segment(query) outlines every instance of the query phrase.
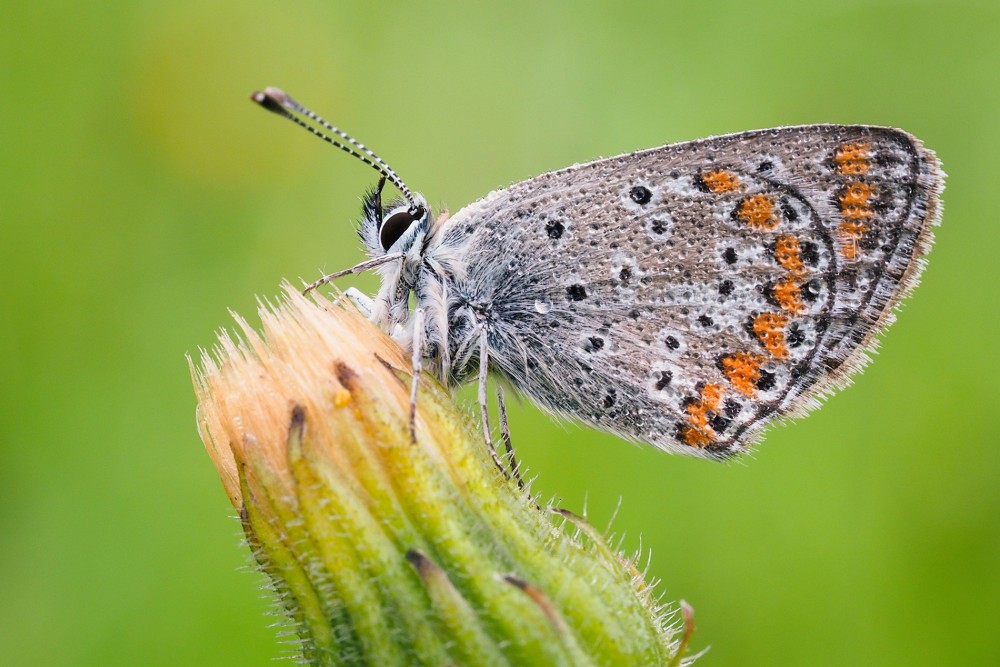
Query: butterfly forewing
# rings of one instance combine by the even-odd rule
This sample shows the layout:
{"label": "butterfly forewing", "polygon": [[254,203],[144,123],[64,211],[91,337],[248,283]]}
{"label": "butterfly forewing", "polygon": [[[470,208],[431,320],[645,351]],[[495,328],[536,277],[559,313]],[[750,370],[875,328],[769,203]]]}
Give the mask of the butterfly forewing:
{"label": "butterfly forewing", "polygon": [[[891,319],[892,306],[914,285],[931,238],[929,228],[937,219],[941,178],[936,159],[912,137],[898,130],[853,126],[807,126],[744,133],[673,145],[602,160],[533,178],[494,193],[460,212],[436,230],[428,257],[462,259],[452,265],[449,291],[488,308],[490,362],[528,396],[552,411],[661,448],[719,457],[745,450],[758,432],[775,418],[806,410],[823,389],[841,384],[864,360],[863,351]],[[463,343],[452,335],[453,348]]]}

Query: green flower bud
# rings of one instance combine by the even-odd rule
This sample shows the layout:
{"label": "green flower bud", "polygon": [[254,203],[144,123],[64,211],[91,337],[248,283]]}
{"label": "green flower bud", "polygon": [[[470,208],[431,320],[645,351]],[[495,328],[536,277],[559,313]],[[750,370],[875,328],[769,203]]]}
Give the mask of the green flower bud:
{"label": "green flower bud", "polygon": [[214,354],[202,353],[200,369],[194,370],[200,432],[260,565],[271,579],[299,640],[300,659],[311,665],[434,666],[620,666],[680,664],[689,630],[681,642],[634,562],[614,550],[584,520],[566,511],[538,507],[527,492],[497,469],[481,439],[453,403],[451,395],[428,375],[419,382],[414,443],[409,430],[410,361],[392,340],[352,309],[317,296],[306,298],[290,287],[281,306],[261,308],[262,336],[237,317],[243,341],[222,334]]}

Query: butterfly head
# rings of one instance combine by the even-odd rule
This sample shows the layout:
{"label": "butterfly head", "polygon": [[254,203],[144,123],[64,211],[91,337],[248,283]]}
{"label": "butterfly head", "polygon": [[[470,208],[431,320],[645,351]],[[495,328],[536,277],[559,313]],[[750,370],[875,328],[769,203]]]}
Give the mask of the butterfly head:
{"label": "butterfly head", "polygon": [[416,193],[410,193],[410,199],[400,198],[384,201],[382,194],[386,180],[384,176],[373,189],[366,194],[363,200],[362,216],[359,228],[359,234],[370,257],[375,258],[390,253],[402,253],[407,254],[424,235],[429,227],[430,219],[429,209],[424,198]]}

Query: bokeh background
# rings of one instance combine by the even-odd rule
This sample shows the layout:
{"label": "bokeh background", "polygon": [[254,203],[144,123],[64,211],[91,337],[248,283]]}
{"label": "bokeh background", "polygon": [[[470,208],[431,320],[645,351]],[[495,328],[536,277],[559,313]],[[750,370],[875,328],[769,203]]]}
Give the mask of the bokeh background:
{"label": "bokeh background", "polygon": [[697,611],[696,649],[711,646],[703,665],[1000,665],[1000,444],[998,437],[998,163],[1000,159],[1000,8],[993,2],[536,2],[472,3],[174,1],[8,3],[0,23],[0,170],[0,380],[3,414],[0,424],[0,661],[10,665],[266,665],[282,653],[230,507],[195,431],[193,396],[184,355],[213,342],[215,329],[230,325],[228,307],[252,316],[257,296],[275,296],[282,281],[349,266],[361,257],[351,224],[373,172],[247,102],[251,89],[279,84],[375,148],[429,201],[457,209],[495,187],[579,161],[680,140],[759,127],[816,122],[864,122],[904,127],[938,152],[948,173],[944,218],[926,275],[867,373],[808,419],[773,431],[752,459],[726,466],[672,457],[581,428],[556,425],[528,404],[513,408],[512,429],[538,491],[606,526],[610,519],[627,548],[652,549],[651,570],[668,599],[686,598]]}

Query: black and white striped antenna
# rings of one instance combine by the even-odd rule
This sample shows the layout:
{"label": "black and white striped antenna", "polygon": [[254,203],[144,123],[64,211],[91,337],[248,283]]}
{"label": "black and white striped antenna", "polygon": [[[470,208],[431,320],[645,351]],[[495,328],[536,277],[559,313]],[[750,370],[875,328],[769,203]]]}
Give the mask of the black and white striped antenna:
{"label": "black and white striped antenna", "polygon": [[[254,92],[251,96],[251,100],[266,109],[290,120],[332,145],[346,152],[372,167],[392,183],[410,204],[413,213],[422,208],[410,190],[394,170],[371,150],[347,134],[297,102],[281,89],[268,87],[262,92]],[[342,143],[304,121],[298,116],[303,116],[348,143]]]}

